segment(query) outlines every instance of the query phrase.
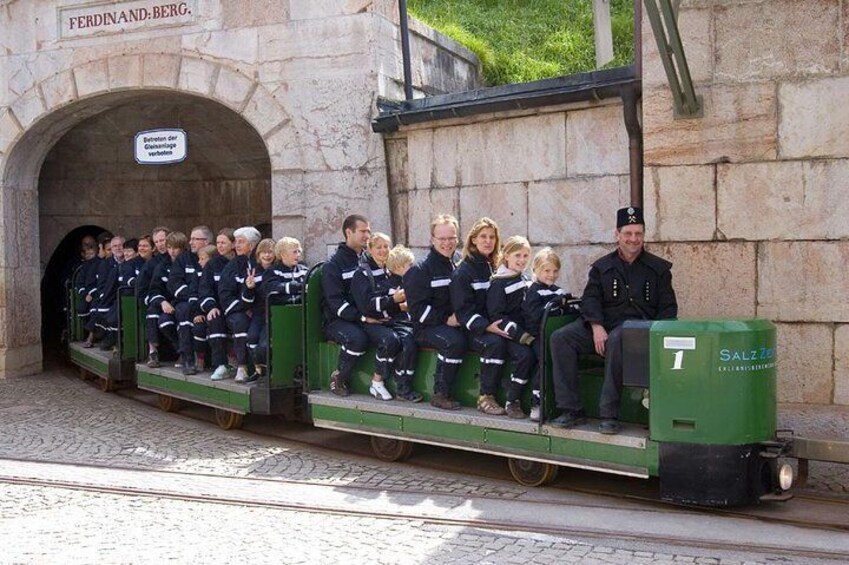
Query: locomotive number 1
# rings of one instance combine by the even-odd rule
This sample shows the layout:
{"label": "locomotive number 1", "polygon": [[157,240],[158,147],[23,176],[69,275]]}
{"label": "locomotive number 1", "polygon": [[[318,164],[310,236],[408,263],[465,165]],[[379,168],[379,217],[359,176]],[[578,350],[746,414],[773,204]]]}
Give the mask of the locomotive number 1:
{"label": "locomotive number 1", "polygon": [[687,350],[696,350],[696,342],[695,337],[680,337],[664,336],[663,341],[663,347],[667,350],[674,350],[674,358],[671,370],[683,370],[683,364],[684,352]]}

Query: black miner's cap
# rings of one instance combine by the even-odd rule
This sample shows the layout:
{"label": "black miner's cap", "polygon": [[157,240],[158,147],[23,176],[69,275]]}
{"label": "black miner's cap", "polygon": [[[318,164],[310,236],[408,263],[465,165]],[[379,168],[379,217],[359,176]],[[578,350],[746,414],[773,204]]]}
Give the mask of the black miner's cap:
{"label": "black miner's cap", "polygon": [[645,225],[642,208],[636,207],[628,207],[626,208],[622,208],[617,211],[617,230],[627,225],[634,224],[640,224]]}

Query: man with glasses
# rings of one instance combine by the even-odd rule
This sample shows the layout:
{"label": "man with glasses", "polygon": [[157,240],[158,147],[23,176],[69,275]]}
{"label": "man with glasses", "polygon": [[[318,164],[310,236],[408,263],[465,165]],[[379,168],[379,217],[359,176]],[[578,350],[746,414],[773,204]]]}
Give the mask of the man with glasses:
{"label": "man with glasses", "polygon": [[180,254],[175,261],[170,273],[168,281],[168,289],[173,296],[177,323],[178,345],[184,375],[193,375],[197,373],[193,334],[194,318],[201,314],[198,295],[200,270],[197,255],[197,251],[207,245],[212,241],[213,234],[208,226],[201,225],[193,228],[190,233],[189,244],[190,252]]}
{"label": "man with glasses", "polygon": [[460,404],[452,398],[454,382],[467,347],[466,339],[451,305],[449,286],[456,263],[455,254],[458,242],[459,223],[453,216],[443,214],[435,217],[431,224],[431,235],[432,243],[428,256],[408,270],[403,279],[409,311],[415,327],[416,344],[420,346],[436,349],[438,354],[431,405],[441,409],[456,410],[460,408]]}

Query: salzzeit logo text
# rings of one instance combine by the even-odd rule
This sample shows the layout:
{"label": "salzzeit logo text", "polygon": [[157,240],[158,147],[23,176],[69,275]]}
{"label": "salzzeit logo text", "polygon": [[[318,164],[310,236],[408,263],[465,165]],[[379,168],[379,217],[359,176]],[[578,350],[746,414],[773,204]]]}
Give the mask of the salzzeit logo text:
{"label": "salzzeit logo text", "polygon": [[756,371],[775,368],[776,348],[761,347],[761,348],[743,350],[727,349],[720,349],[719,356],[720,363],[717,369],[721,372]]}

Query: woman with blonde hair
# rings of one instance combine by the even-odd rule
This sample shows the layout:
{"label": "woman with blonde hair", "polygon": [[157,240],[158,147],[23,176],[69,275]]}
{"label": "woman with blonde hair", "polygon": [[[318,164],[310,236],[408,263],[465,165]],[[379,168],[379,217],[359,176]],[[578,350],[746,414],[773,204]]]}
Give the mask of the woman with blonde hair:
{"label": "woman with blonde hair", "polygon": [[467,235],[463,252],[463,260],[453,275],[450,284],[451,303],[461,325],[466,331],[470,348],[480,354],[480,393],[477,404],[478,410],[489,415],[503,415],[507,412],[498,403],[495,398],[502,368],[505,362],[508,334],[498,326],[502,320],[489,320],[487,313],[487,292],[490,286],[490,280],[500,260],[500,238],[498,225],[494,220],[484,217],[475,222]]}

